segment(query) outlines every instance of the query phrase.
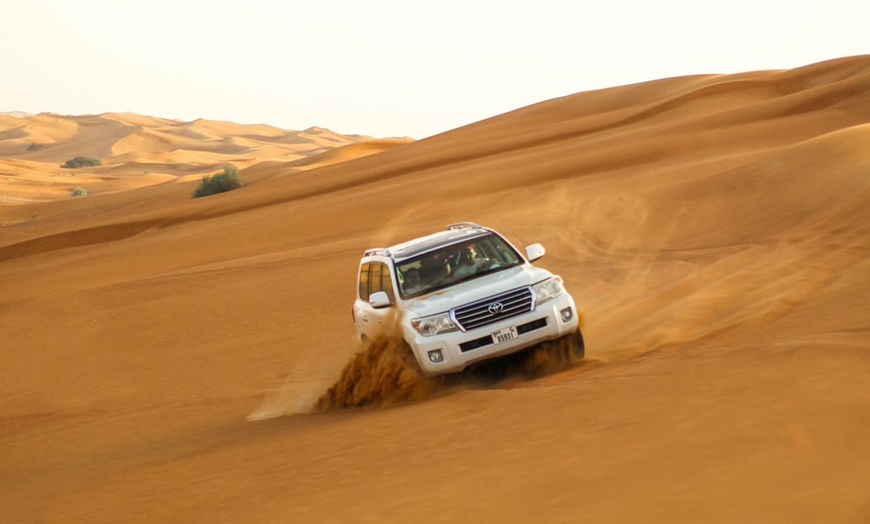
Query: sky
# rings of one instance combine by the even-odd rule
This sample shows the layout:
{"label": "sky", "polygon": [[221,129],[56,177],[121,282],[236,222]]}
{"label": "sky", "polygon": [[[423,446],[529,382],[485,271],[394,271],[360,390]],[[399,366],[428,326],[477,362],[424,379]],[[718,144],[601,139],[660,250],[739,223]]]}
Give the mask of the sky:
{"label": "sky", "polygon": [[54,113],[75,115],[126,112],[187,121],[202,118],[299,130],[318,125],[343,134],[423,138],[542,101],[579,92],[677,76],[794,68],[834,58],[870,53],[870,2],[863,0],[767,0],[551,1],[277,0],[0,0],[0,112]]}

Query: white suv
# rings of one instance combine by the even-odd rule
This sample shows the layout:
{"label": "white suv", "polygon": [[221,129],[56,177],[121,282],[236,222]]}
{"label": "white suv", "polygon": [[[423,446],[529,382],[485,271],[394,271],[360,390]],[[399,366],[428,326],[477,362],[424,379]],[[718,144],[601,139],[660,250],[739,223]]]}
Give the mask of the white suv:
{"label": "white suv", "polygon": [[397,321],[423,372],[430,377],[460,371],[472,364],[517,352],[546,341],[566,338],[574,358],[583,358],[584,349],[575,302],[563,287],[561,278],[530,264],[544,255],[545,250],[539,243],[526,247],[526,257],[495,231],[470,223],[452,224],[444,231],[390,247],[366,250],[360,264],[357,298],[353,307],[353,316],[358,334],[363,341],[385,333]]}

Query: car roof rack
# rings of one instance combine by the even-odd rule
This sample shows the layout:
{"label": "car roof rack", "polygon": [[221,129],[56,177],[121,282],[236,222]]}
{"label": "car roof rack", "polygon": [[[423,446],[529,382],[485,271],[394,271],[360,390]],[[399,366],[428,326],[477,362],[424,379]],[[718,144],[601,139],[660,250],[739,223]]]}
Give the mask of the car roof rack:
{"label": "car roof rack", "polygon": [[383,256],[387,257],[391,256],[389,249],[383,248],[372,248],[374,249],[369,249],[365,251],[364,256]]}
{"label": "car roof rack", "polygon": [[460,222],[458,223],[451,224],[447,226],[446,230],[451,231],[451,230],[474,229],[482,229],[482,227],[475,223],[471,222]]}

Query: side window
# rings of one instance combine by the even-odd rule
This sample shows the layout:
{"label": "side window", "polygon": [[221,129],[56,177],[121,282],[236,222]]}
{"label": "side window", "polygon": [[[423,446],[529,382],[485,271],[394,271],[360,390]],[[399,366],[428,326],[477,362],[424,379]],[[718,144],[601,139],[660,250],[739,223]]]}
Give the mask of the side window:
{"label": "side window", "polygon": [[367,302],[370,295],[369,288],[369,275],[370,263],[366,263],[362,265],[360,270],[359,283],[359,295],[360,299]]}
{"label": "side window", "polygon": [[359,288],[359,295],[362,300],[368,302],[370,295],[383,290],[388,296],[391,303],[395,303],[393,287],[389,266],[385,264],[377,262],[363,264],[360,271]]}
{"label": "side window", "polygon": [[381,290],[386,292],[392,305],[395,303],[394,293],[392,280],[389,266],[385,264],[379,264],[381,267]]}
{"label": "side window", "polygon": [[377,262],[372,262],[371,265],[370,281],[370,285],[369,296],[374,293],[382,291],[381,268],[382,264]]}

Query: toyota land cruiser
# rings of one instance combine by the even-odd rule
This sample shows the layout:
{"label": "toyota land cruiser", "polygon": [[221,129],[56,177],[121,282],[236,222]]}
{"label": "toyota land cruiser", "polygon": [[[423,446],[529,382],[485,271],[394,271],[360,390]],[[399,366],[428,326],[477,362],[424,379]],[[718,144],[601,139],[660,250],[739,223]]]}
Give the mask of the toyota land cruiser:
{"label": "toyota land cruiser", "polygon": [[545,249],[538,243],[525,248],[525,257],[496,231],[468,222],[449,225],[444,231],[389,247],[366,250],[360,264],[357,296],[353,308],[353,317],[359,337],[364,341],[380,334],[397,317],[404,338],[414,354],[421,369],[428,377],[460,371],[472,364],[514,353],[548,341],[564,338],[577,360],[583,357],[584,347],[574,300],[565,289],[561,278],[530,264],[544,255]]}

